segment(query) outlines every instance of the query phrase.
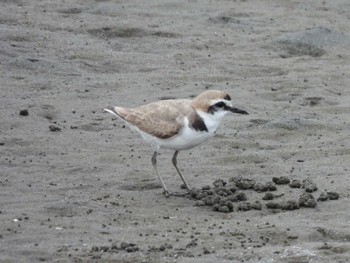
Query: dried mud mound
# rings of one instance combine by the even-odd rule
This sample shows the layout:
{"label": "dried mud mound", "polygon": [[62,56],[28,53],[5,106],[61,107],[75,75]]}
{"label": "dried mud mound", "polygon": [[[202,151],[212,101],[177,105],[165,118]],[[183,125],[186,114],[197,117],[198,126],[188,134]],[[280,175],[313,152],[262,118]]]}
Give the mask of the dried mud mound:
{"label": "dried mud mound", "polygon": [[220,179],[215,180],[212,186],[205,186],[200,189],[192,189],[186,197],[197,200],[195,206],[210,206],[212,210],[225,213],[234,212],[242,212],[252,210],[259,210],[266,209],[275,211],[292,210],[298,209],[303,207],[308,208],[315,208],[318,202],[322,202],[330,200],[335,200],[339,199],[339,194],[331,191],[323,191],[315,198],[318,188],[315,182],[308,178],[301,180],[291,179],[285,176],[273,177],[271,181],[261,183],[249,178],[237,177],[232,177],[227,181]]}

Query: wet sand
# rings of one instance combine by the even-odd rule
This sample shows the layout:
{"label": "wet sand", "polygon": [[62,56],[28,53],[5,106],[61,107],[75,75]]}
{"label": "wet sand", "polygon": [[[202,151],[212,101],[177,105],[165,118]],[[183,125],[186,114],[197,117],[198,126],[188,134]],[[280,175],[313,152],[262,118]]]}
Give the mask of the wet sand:
{"label": "wet sand", "polygon": [[[349,204],[350,106],[350,28],[349,3],[344,1],[96,1],[1,0],[0,17],[0,115],[1,119],[0,140],[0,262],[347,262],[350,256]],[[132,107],[164,98],[190,98],[208,89],[221,89],[230,93],[236,106],[250,112],[248,116],[227,115],[212,141],[179,154],[178,165],[190,184],[199,190],[218,179],[229,182],[230,178],[240,177],[263,184],[283,176],[291,180],[312,180],[318,189],[310,194],[317,198],[324,192],[339,192],[339,200],[318,201],[315,208],[301,207],[295,210],[271,209],[267,202],[285,203],[299,198],[306,188],[295,188],[278,184],[272,201],[262,199],[266,193],[243,189],[249,203],[259,199],[262,209],[245,211],[243,202],[234,202],[234,209],[217,211],[195,195],[191,197],[165,197],[151,164],[153,149],[102,108],[108,105]],[[181,181],[171,163],[172,152],[164,150],[158,158],[159,168],[169,189],[182,192]]]}

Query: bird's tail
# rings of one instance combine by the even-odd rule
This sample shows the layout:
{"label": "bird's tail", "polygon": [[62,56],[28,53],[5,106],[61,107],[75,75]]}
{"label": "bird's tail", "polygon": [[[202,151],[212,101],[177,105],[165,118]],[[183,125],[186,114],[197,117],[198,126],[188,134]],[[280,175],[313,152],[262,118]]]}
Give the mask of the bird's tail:
{"label": "bird's tail", "polygon": [[113,107],[109,106],[105,108],[104,109],[104,110],[114,115],[123,119],[124,119],[132,112],[129,109],[121,107]]}
{"label": "bird's tail", "polygon": [[117,111],[116,112],[116,107],[108,106],[105,108],[104,109],[105,111],[117,116],[120,117]]}

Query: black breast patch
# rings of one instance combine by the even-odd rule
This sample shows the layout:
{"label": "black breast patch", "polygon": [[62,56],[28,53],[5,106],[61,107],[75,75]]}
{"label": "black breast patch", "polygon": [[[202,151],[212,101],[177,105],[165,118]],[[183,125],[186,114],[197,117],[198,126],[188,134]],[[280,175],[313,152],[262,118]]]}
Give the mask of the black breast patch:
{"label": "black breast patch", "polygon": [[194,122],[192,124],[192,128],[197,131],[204,131],[208,132],[208,129],[205,123],[201,117],[197,114],[196,115],[194,119]]}

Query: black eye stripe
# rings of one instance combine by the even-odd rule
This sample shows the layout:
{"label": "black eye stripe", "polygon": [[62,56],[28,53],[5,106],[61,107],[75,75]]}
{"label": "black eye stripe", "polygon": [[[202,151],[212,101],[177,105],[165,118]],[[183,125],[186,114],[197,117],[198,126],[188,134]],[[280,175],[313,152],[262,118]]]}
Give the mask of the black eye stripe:
{"label": "black eye stripe", "polygon": [[217,103],[214,105],[220,108],[222,108],[226,106],[227,105],[223,102],[221,101]]}
{"label": "black eye stripe", "polygon": [[231,99],[230,95],[226,94],[224,97],[225,100],[231,101]]}

